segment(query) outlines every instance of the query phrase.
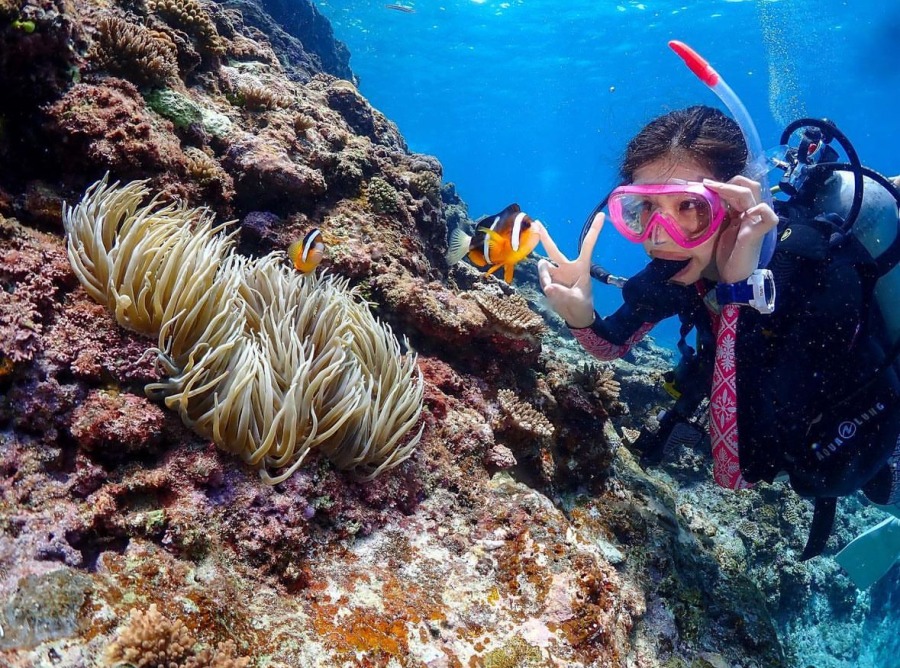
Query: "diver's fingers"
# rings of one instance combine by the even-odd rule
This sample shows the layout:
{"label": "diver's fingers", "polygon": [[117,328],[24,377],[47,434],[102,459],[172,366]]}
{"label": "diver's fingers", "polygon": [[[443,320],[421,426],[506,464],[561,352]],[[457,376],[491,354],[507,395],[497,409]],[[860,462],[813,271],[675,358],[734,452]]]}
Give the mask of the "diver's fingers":
{"label": "diver's fingers", "polygon": [[765,232],[776,226],[778,222],[778,216],[768,203],[763,202],[747,209],[741,216],[741,222],[747,221],[753,226],[760,226]]}
{"label": "diver's fingers", "polygon": [[761,185],[758,181],[742,175],[737,175],[729,181],[729,183],[748,188],[751,192],[756,202],[758,203],[762,201],[761,194]]}
{"label": "diver's fingers", "polygon": [[542,259],[538,261],[538,271],[540,286],[545,293],[552,284],[552,278],[550,275],[550,268],[552,265],[546,260]]}
{"label": "diver's fingers", "polygon": [[545,226],[542,223],[539,233],[541,243],[547,252],[547,254],[554,263],[559,264],[568,262],[568,258],[561,252],[553,240]]}
{"label": "diver's fingers", "polygon": [[703,179],[703,185],[715,192],[735,211],[739,214],[754,206],[759,203],[759,190],[754,194],[753,190],[746,185],[741,185],[733,182],[725,183],[720,182],[709,179]]}
{"label": "diver's fingers", "polygon": [[602,212],[598,212],[594,217],[586,234],[579,254],[578,260],[590,262],[596,242],[603,227],[606,215]]}

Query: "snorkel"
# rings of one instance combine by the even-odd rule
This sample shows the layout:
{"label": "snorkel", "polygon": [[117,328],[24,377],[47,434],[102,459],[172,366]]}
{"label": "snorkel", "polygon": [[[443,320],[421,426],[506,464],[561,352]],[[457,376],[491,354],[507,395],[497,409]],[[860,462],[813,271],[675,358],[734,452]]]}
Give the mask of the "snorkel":
{"label": "snorkel", "polygon": [[[772,206],[772,196],[768,183],[766,162],[758,132],[744,105],[720,75],[694,50],[682,42],[672,39],[668,45],[685,63],[690,70],[719,97],[729,110],[742,131],[748,151],[748,156],[745,175],[759,182],[761,187],[761,196],[766,203]],[[759,267],[766,267],[774,252],[776,238],[776,231],[773,227],[765,236],[760,250]]]}

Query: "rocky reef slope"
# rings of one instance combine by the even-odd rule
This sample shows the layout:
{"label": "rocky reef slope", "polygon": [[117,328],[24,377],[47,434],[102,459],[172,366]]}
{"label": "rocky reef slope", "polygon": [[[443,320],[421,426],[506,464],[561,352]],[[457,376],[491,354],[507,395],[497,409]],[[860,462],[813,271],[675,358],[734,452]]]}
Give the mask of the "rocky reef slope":
{"label": "rocky reef slope", "polygon": [[[344,47],[309,0],[100,0],[0,0],[0,324],[0,663],[5,666],[169,665],[190,666],[786,666],[772,612],[812,595],[813,584],[829,580],[789,561],[760,567],[800,547],[809,509],[778,489],[725,495],[711,488],[704,456],[685,452],[667,474],[645,475],[622,444],[664,400],[655,379],[672,361],[646,344],[616,365],[591,364],[540,301],[532,266],[520,267],[515,288],[443,260],[448,228],[466,219],[466,209],[434,157],[410,152],[397,128],[358,92]],[[328,250],[321,268],[346,278],[417,354],[426,389],[422,441],[409,461],[366,484],[315,457],[283,483],[268,487],[245,465],[187,429],[176,414],[149,400],[142,389],[161,373],[144,352],[156,343],[124,329],[80,287],[66,256],[60,210],[106,173],[114,180],[144,179],[161,198],[209,208],[237,234],[239,252],[254,257],[282,248],[313,226],[321,228]],[[840,581],[833,596],[847,599],[847,614],[858,607]],[[769,512],[779,515],[763,530],[751,518]]]}

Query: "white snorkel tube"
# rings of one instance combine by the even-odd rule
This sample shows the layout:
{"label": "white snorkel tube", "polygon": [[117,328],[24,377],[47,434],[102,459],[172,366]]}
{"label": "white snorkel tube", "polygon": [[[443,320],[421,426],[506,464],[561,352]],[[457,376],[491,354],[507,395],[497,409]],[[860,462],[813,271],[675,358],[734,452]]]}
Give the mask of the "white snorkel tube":
{"label": "white snorkel tube", "polygon": [[[772,195],[768,184],[766,160],[757,130],[744,105],[720,75],[694,50],[682,42],[671,39],[669,46],[685,63],[692,72],[715,93],[727,107],[742,131],[748,151],[748,157],[744,175],[760,183],[762,200],[772,206]],[[759,267],[766,267],[774,252],[776,238],[776,231],[773,227],[764,238],[760,252]]]}

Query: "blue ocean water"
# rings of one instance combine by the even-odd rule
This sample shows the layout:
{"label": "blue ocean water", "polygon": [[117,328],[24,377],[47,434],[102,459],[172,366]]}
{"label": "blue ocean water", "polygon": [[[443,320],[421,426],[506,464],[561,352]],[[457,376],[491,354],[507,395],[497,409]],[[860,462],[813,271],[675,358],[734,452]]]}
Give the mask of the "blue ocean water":
{"label": "blue ocean water", "polygon": [[[412,151],[434,154],[443,163],[445,180],[455,183],[473,218],[495,213],[512,201],[546,224],[560,248],[574,254],[583,222],[596,203],[616,184],[617,166],[628,139],[650,118],[673,109],[699,103],[721,106],[717,97],[693,76],[666,44],[671,38],[685,41],[704,56],[743,100],[758,128],[764,147],[776,146],[783,126],[802,115],[833,119],[855,145],[865,165],[888,174],[900,173],[900,117],[895,106],[900,79],[900,5],[882,0],[706,0],[610,1],[584,0],[403,0],[411,12],[398,11],[383,3],[354,0],[318,0],[317,5],[332,22],[337,37],[347,44],[362,93],[399,126]],[[610,226],[602,233],[594,259],[612,272],[629,277],[646,262],[641,249],[625,241]],[[600,314],[608,314],[620,303],[617,289],[598,285],[594,294]],[[677,338],[675,322],[653,330],[657,340],[671,345]]]}

